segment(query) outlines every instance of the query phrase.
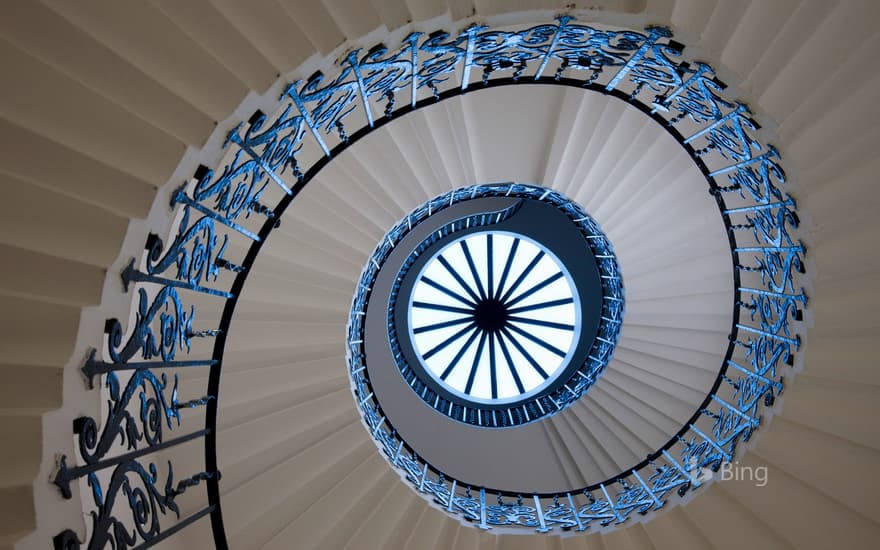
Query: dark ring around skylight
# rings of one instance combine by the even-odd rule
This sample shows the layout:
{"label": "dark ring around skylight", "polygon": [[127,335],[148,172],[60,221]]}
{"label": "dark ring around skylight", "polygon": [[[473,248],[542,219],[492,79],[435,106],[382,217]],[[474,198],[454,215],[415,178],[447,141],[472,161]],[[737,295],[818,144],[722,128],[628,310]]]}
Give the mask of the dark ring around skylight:
{"label": "dark ring around skylight", "polygon": [[[442,217],[427,216],[409,230],[406,240],[412,252],[399,266],[399,273],[389,300],[388,319],[388,337],[397,366],[407,383],[423,402],[440,413],[460,422],[493,428],[521,425],[558,412],[577,399],[592,385],[610,359],[608,345],[601,346],[603,353],[596,353],[597,337],[608,302],[602,302],[607,296],[622,303],[622,289],[617,272],[611,274],[618,279],[609,292],[608,273],[601,273],[593,247],[600,246],[603,266],[607,265],[610,247],[595,222],[578,207],[557,193],[539,187],[506,183],[490,196],[477,197],[446,206]],[[471,340],[469,365],[455,367],[471,374],[457,386],[444,383],[442,377],[426,368],[425,351],[413,342],[414,331],[425,326],[411,326],[413,291],[422,278],[424,268],[437,259],[446,247],[488,232],[517,238],[555,260],[545,266],[550,270],[557,261],[566,282],[570,282],[576,308],[574,321],[558,325],[576,327],[568,350],[553,350],[538,335],[544,327],[529,331],[533,323],[522,322],[527,312],[516,311],[517,322],[499,330],[506,345],[496,345],[495,351],[503,356],[507,353],[519,369],[545,370],[545,380],[528,388],[523,384],[518,395],[476,397],[475,350],[487,350],[488,332],[454,330],[441,343],[458,334],[455,343],[462,349],[462,338]],[[450,278],[473,284],[477,260],[464,254],[455,267],[447,261]],[[562,357],[562,364],[551,365],[553,372],[548,373],[535,358],[541,348]],[[530,303],[520,295],[540,286],[542,281],[533,281],[530,287],[506,297],[508,301],[519,300],[523,304]],[[447,284],[445,296],[468,293],[461,284]],[[474,306],[482,295],[475,285],[471,290],[477,298],[468,295],[464,298]],[[505,368],[507,357],[495,357],[497,369]],[[611,331],[616,341],[619,321]],[[383,265],[382,269],[396,269],[391,265]],[[609,336],[606,325],[604,335]]]}

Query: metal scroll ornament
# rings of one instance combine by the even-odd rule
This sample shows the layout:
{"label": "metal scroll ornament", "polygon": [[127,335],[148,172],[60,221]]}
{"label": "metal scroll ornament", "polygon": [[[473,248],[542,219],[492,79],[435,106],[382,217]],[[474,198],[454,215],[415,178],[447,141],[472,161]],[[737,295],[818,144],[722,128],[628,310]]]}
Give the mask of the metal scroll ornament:
{"label": "metal scroll ornament", "polygon": [[[620,98],[646,113],[673,135],[703,172],[729,234],[735,270],[735,304],[728,351],[711,392],[682,429],[643,462],[607,481],[561,494],[510,494],[499,488],[465,486],[427,464],[399,438],[372,395],[356,337],[374,273],[368,265],[355,297],[349,324],[349,372],[364,421],[391,464],[402,471],[413,487],[444,509],[486,529],[496,526],[537,531],[578,530],[624,523],[633,513],[646,514],[663,507],[672,493],[682,494],[701,486],[701,467],[717,468],[731,459],[759,425],[762,411],[783,390],[783,378],[801,344],[802,312],[808,301],[802,286],[805,250],[797,235],[799,221],[776,147],[764,142],[748,106],[726,96],[725,87],[708,64],[687,59],[667,28],[649,27],[641,32],[584,26],[567,14],[545,24],[513,31],[472,25],[459,32],[411,33],[398,45],[356,49],[343,56],[332,74],[317,73],[287,86],[272,117],[259,112],[227,134],[224,159],[216,169],[201,167],[171,195],[174,224],[166,235],[150,235],[141,258],[133,258],[121,275],[126,292],[132,292],[133,326],[108,320],[104,345],[89,356],[82,369],[87,381],[107,397],[100,418],[83,417],[74,422],[78,456],[60,457],[54,482],[68,499],[76,486],[92,492],[91,522],[84,534],[65,529],[54,540],[56,548],[148,547],[209,516],[217,548],[227,548],[220,501],[216,451],[216,412],[225,341],[239,293],[262,245],[296,195],[327,162],[370,131],[423,106],[479,88],[520,83],[567,85]],[[204,468],[175,482],[172,466],[156,458],[157,452],[192,441],[204,447]],[[220,301],[222,313],[218,327],[201,327],[192,300],[198,294]],[[186,490],[204,492],[202,508],[182,518],[175,499]],[[178,369],[205,369],[208,387],[179,388]],[[190,426],[180,411],[204,406],[204,424]],[[382,242],[373,257],[383,256],[394,243]],[[180,403],[177,392],[185,389],[196,398]],[[232,241],[245,253],[229,256]],[[208,339],[210,350],[192,344]]]}

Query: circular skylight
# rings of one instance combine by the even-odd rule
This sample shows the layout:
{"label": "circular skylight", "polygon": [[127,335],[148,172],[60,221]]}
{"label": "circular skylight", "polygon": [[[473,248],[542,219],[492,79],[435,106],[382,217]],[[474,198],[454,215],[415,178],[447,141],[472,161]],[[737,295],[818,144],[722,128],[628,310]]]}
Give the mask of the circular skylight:
{"label": "circular skylight", "polygon": [[449,243],[428,260],[416,279],[409,304],[411,338],[415,352],[430,376],[445,389],[466,400],[487,403],[505,403],[534,394],[548,386],[562,373],[577,342],[576,336],[580,331],[579,301],[574,283],[561,261],[545,247],[520,234],[495,231],[485,231],[470,234]]}
{"label": "circular skylight", "polygon": [[488,428],[506,428],[530,423],[561,411],[580,398],[595,383],[612,356],[624,311],[623,288],[613,249],[596,222],[582,208],[554,190],[514,182],[459,188],[421,205],[387,233],[368,265],[370,280],[365,280],[352,308],[366,313],[352,325],[353,338],[363,341],[373,359],[368,368],[375,370],[395,366],[407,385],[429,409],[456,421]]}

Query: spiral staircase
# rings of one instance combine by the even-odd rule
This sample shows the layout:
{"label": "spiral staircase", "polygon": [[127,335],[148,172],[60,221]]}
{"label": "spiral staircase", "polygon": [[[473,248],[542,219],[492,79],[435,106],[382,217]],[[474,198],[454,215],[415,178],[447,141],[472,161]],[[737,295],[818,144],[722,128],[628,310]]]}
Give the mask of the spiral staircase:
{"label": "spiral staircase", "polygon": [[[368,134],[328,164],[292,203],[251,267],[226,337],[216,432],[225,531],[231,548],[718,548],[874,548],[880,534],[880,510],[871,499],[880,488],[871,473],[880,463],[880,433],[872,420],[880,397],[870,342],[878,327],[870,313],[878,303],[872,215],[878,199],[872,182],[880,136],[877,6],[873,2],[649,0],[582,3],[412,0],[295,2],[167,1],[132,3],[7,2],[0,24],[0,53],[7,78],[0,94],[3,269],[0,273],[3,441],[13,450],[4,453],[0,491],[0,547],[43,548],[65,527],[83,534],[91,499],[84,482],[65,500],[51,483],[60,453],[75,457],[72,418],[99,417],[108,390],[84,386],[80,370],[90,350],[104,345],[105,319],[135,320],[118,275],[142,251],[150,233],[168,234],[173,192],[202,166],[218,166],[223,137],[259,109],[271,113],[287,74],[302,79],[352,45],[367,48],[409,29],[463,28],[470,20],[505,25],[548,20],[565,8],[584,20],[640,30],[650,24],[668,25],[693,56],[710,61],[758,115],[781,153],[804,227],[809,300],[804,354],[739,464],[767,468],[767,486],[731,481],[712,483],[646,519],[584,533],[514,535],[476,529],[443,512],[408,486],[375,448],[351,395],[344,336],[353,294],[368,258],[386,231],[421,203],[457,187],[493,181],[531,181],[563,192],[592,212],[615,246],[627,286],[627,318],[611,366],[585,399],[530,431],[533,448],[517,447],[522,468],[540,483],[581,486],[617,475],[659,447],[688,420],[711,387],[729,341],[732,271],[726,232],[702,175],[678,144],[645,114],[612,97],[559,86],[513,86],[478,90],[417,110]],[[168,548],[213,546],[212,523],[203,517],[158,544]],[[187,443],[158,453],[181,473],[205,470],[202,445]],[[180,369],[180,402],[199,401],[209,380],[205,369]],[[447,449],[443,464],[480,477],[512,475]],[[194,298],[200,330],[219,325],[223,303],[201,295]],[[201,512],[206,498],[201,484],[178,496],[181,518]],[[181,410],[182,423],[204,425],[205,406]],[[232,239],[226,257],[245,257],[246,243]],[[552,465],[528,470],[543,447]],[[211,349],[211,337],[191,345]]]}

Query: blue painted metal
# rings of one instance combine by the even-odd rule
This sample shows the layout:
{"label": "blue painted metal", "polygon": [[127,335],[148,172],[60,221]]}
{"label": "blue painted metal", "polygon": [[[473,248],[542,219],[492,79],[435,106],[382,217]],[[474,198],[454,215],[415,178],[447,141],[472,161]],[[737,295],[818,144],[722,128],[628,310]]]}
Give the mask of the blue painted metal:
{"label": "blue painted metal", "polygon": [[[794,199],[785,191],[786,178],[777,149],[763,140],[749,107],[730,98],[709,64],[683,58],[683,46],[672,41],[669,29],[653,27],[644,32],[593,28],[567,15],[543,24],[515,31],[472,26],[460,32],[411,33],[397,49],[383,46],[349,52],[329,78],[319,73],[286,88],[276,115],[257,114],[231,131],[225,145],[229,153],[216,172],[203,167],[173,194],[174,223],[167,246],[155,235],[146,242],[146,257],[133,259],[122,275],[126,290],[137,289],[129,332],[116,320],[108,321],[105,349],[91,352],[82,370],[90,382],[98,375],[111,400],[102,419],[77,419],[78,466],[60,458],[55,482],[69,499],[76,480],[93,494],[91,539],[82,543],[70,529],[54,538],[56,548],[102,548],[109,540],[117,548],[148,547],[209,514],[218,548],[227,548],[219,491],[216,450],[218,390],[226,338],[241,289],[263,244],[301,188],[332,158],[372,130],[415,109],[477,88],[522,83],[570,85],[619,97],[653,118],[678,140],[704,174],[728,231],[735,272],[735,304],[728,351],[713,388],[690,420],[648,459],[611,479],[559,495],[527,495],[537,506],[522,506],[522,496],[486,487],[475,488],[484,498],[471,497],[471,486],[443,475],[406,446],[382,414],[370,388],[357,339],[376,266],[368,265],[354,300],[349,326],[349,369],[360,410],[380,448],[415,487],[452,513],[476,524],[524,529],[582,529],[626,521],[633,511],[647,514],[663,506],[672,491],[682,495],[695,487],[695,470],[735,457],[739,445],[759,427],[761,413],[783,390],[783,371],[792,365],[800,344],[801,319],[808,300],[802,286],[806,250],[797,237],[799,222]],[[206,468],[175,484],[170,466],[162,473],[149,459],[150,453],[203,438]],[[181,367],[208,369],[208,388],[197,391],[202,397],[179,404],[168,371]],[[219,328],[195,330],[191,293],[201,293],[224,303]],[[174,498],[197,483],[207,486],[207,506],[180,521],[156,519],[177,511]],[[205,425],[169,439],[166,433],[182,429],[179,409],[205,406]],[[423,206],[408,224],[457,199],[455,192]],[[234,239],[249,242],[245,255],[230,260],[226,245]],[[614,339],[589,354],[596,363],[608,362]],[[319,159],[304,167],[298,157],[306,147],[321,151]],[[214,338],[213,350],[208,354],[190,346],[194,338]],[[517,504],[486,505],[486,493],[516,499]],[[610,300],[607,319],[618,319],[624,303]],[[577,389],[551,402],[558,409],[577,396]],[[376,250],[377,257],[387,254],[396,241],[388,239]],[[96,479],[110,480],[103,488]]]}

